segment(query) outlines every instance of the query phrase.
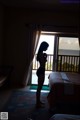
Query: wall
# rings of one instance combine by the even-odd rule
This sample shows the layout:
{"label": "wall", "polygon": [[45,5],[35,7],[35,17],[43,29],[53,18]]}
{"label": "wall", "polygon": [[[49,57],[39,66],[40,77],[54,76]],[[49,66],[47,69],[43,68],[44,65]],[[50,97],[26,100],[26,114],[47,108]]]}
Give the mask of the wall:
{"label": "wall", "polygon": [[5,32],[6,30],[5,35],[5,42],[4,46],[5,50],[4,55],[5,59],[4,57],[4,65],[9,65],[14,67],[12,74],[12,79],[11,77],[12,84],[17,84],[17,85],[21,84],[23,77],[24,77],[25,69],[27,61],[27,42],[26,31],[26,27],[25,25],[23,16],[21,16],[19,12],[17,13],[13,9],[11,12],[9,8],[6,12],[6,17],[5,15],[6,22],[5,20],[6,25]]}
{"label": "wall", "polygon": [[3,5],[0,4],[0,65],[2,65],[3,52],[3,33],[4,21],[4,9]]}
{"label": "wall", "polygon": [[[77,14],[75,18],[73,13],[72,16],[68,13],[67,12],[65,17],[63,13],[58,13],[54,11],[55,12],[49,11],[41,11],[33,10],[31,11],[26,9],[18,8],[8,8],[6,9],[5,22],[5,26],[6,24],[5,31],[5,37],[4,42],[5,40],[4,47],[4,62],[3,60],[4,65],[10,65],[14,67],[13,74],[12,72],[12,77],[11,79],[13,84],[21,84],[22,80],[23,80],[24,74],[26,70],[27,60],[28,58],[27,53],[28,49],[27,51],[28,32],[28,29],[26,27],[26,23],[32,23],[45,24],[49,24],[55,26],[73,26],[73,28],[72,29],[76,27],[77,26],[79,21],[77,16]],[[58,27],[57,31],[59,29]],[[69,27],[68,31],[70,29]],[[66,20],[67,18],[67,22]],[[54,31],[54,28],[53,29]]]}

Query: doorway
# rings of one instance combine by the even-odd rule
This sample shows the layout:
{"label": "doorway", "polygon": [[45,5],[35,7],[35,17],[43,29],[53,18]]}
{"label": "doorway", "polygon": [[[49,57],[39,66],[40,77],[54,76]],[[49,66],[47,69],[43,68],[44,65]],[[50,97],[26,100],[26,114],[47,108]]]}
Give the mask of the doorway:
{"label": "doorway", "polygon": [[39,64],[36,60],[36,56],[40,45],[42,43],[40,42],[46,41],[49,45],[49,47],[47,51],[46,50],[47,56],[47,60],[45,68],[46,69],[45,74],[45,79],[44,86],[48,86],[49,82],[48,84],[48,80],[49,72],[50,74],[53,69],[53,65],[54,51],[54,43],[55,35],[51,32],[41,32],[41,33],[38,45],[36,51],[33,61],[32,74],[32,78],[31,85],[37,85],[37,77],[36,72],[39,66]]}

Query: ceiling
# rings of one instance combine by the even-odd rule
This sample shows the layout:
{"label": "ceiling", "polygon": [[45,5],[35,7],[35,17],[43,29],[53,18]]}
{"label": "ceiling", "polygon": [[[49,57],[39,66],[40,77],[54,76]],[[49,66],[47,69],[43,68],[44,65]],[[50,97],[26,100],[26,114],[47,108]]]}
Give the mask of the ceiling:
{"label": "ceiling", "polygon": [[64,10],[62,9],[66,10],[75,11],[79,11],[80,0],[0,0],[0,2],[6,6],[13,7],[22,7],[31,8],[46,9],[57,9],[60,10],[58,9],[62,10],[60,9]]}

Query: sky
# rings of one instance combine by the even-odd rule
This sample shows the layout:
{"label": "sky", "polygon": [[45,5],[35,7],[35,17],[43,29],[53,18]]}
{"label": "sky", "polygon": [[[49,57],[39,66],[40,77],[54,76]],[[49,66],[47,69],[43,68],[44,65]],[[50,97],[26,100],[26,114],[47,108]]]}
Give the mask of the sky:
{"label": "sky", "polygon": [[41,35],[40,38],[36,52],[37,53],[39,47],[42,41],[46,41],[49,45],[49,46],[46,52],[48,54],[53,54],[54,42],[54,36],[50,35],[51,36],[47,35]]}
{"label": "sky", "polygon": [[[78,38],[62,37],[60,37],[59,42],[59,49],[65,49],[68,50],[66,49],[71,50],[79,50],[79,47]],[[53,54],[54,44],[54,36],[52,35],[41,35],[40,38],[36,52],[37,53],[39,47],[42,41],[44,41],[48,42],[49,46],[46,52],[48,54]]]}
{"label": "sky", "polygon": [[64,49],[75,50],[79,50],[79,43],[78,38],[74,38],[66,37],[67,38],[63,37],[64,38],[60,37],[60,43],[59,41],[60,46],[59,44],[59,49]]}

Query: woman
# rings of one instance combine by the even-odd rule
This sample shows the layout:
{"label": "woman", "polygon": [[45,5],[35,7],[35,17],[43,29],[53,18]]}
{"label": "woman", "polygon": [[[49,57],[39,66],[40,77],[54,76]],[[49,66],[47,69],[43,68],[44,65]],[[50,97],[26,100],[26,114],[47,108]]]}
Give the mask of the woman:
{"label": "woman", "polygon": [[36,95],[36,106],[37,108],[42,107],[43,107],[43,104],[40,100],[40,95],[42,87],[44,82],[45,76],[45,64],[47,60],[47,54],[42,51],[46,51],[49,45],[48,43],[44,41],[45,42],[42,42],[39,48],[37,56],[37,61],[39,62],[40,66],[37,70],[37,74],[36,72],[38,79],[38,85]]}

